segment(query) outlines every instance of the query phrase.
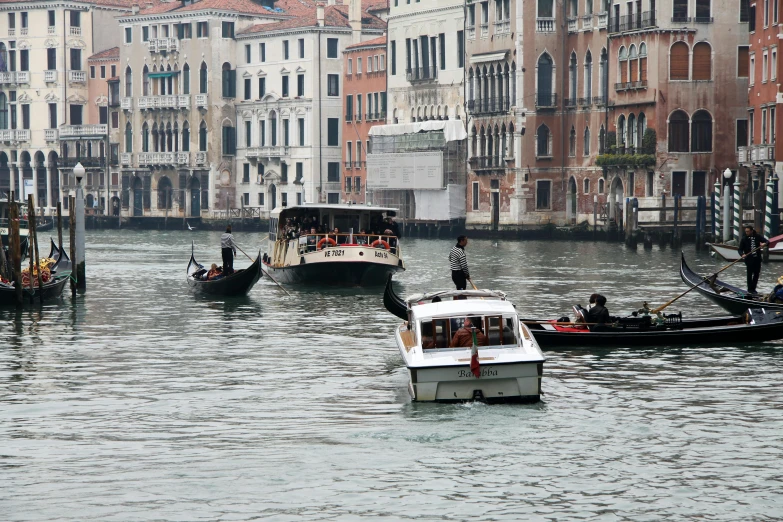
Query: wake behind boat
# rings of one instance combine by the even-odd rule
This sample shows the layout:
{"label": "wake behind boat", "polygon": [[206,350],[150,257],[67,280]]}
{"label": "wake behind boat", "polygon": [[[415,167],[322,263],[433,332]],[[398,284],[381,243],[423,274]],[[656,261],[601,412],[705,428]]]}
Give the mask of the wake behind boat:
{"label": "wake behind boat", "polygon": [[228,297],[246,295],[261,277],[261,256],[260,252],[254,262],[246,269],[235,270],[232,274],[211,279],[206,278],[208,271],[205,267],[197,262],[193,252],[187,267],[187,280],[189,287],[195,294]]}
{"label": "wake behind boat", "polygon": [[333,285],[367,286],[383,284],[389,274],[405,270],[400,239],[394,224],[385,220],[396,214],[395,209],[360,205],[326,205],[308,204],[279,208],[271,212],[269,239],[274,242],[271,255],[264,254],[264,269],[280,283],[295,283]]}
{"label": "wake behind boat", "polygon": [[[409,391],[414,401],[457,402],[475,400],[490,402],[536,402],[540,400],[544,357],[527,327],[520,323],[515,309],[502,292],[487,290],[463,290],[459,291],[444,291],[412,296],[405,301],[407,320],[395,330],[395,340],[409,373]],[[478,342],[467,344],[474,330]],[[388,278],[387,289],[391,286],[391,277]]]}

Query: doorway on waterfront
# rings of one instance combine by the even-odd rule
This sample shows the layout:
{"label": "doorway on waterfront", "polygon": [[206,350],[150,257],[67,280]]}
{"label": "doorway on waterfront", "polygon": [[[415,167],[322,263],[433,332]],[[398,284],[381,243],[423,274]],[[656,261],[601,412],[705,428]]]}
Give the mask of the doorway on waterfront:
{"label": "doorway on waterfront", "polygon": [[269,207],[270,211],[274,210],[276,207],[276,187],[274,184],[270,184],[269,189],[269,197],[270,205]]}
{"label": "doorway on waterfront", "polygon": [[570,177],[569,181],[567,195],[567,201],[566,216],[568,224],[576,224],[577,214],[577,187],[576,182],[574,177]]}
{"label": "doorway on waterfront", "polygon": [[499,180],[490,180],[491,196],[491,211],[492,209],[491,220],[492,230],[497,231],[499,227],[499,212],[500,208],[499,197]]}
{"label": "doorway on waterfront", "polygon": [[200,217],[201,210],[200,206],[201,198],[201,193],[200,181],[196,176],[192,176],[190,182],[191,204],[190,217]]}
{"label": "doorway on waterfront", "polygon": [[143,216],[143,183],[140,177],[135,176],[133,182],[133,217],[139,217]]}
{"label": "doorway on waterfront", "polygon": [[619,176],[618,176],[613,179],[609,193],[609,216],[610,220],[614,220],[620,227],[622,223],[623,197],[624,193],[623,184]]}

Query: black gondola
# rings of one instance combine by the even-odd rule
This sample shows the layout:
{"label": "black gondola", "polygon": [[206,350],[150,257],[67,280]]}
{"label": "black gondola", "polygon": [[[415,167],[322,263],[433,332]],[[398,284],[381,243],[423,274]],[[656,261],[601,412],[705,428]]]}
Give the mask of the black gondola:
{"label": "black gondola", "polygon": [[696,286],[695,290],[720,306],[727,311],[734,314],[741,314],[750,307],[760,306],[770,311],[783,311],[783,304],[766,302],[761,300],[759,295],[753,295],[742,289],[728,284],[712,277],[705,281],[703,277],[693,272],[688,266],[683,255],[682,256],[680,272],[682,280],[689,286]]}
{"label": "black gondola", "polygon": [[[69,280],[71,274],[70,261],[66,255],[55,263],[50,269],[52,279],[48,282],[43,284],[40,290],[36,285],[32,290],[28,287],[23,287],[23,300],[26,302],[39,302],[41,292],[43,292],[43,300],[45,301],[61,297],[63,291]],[[5,306],[12,306],[17,304],[15,288],[12,284],[6,284],[0,283],[0,307]]]}
{"label": "black gondola", "polygon": [[[522,319],[542,348],[619,347],[654,347],[672,345],[702,345],[736,343],[744,344],[783,339],[783,314],[767,308],[754,308],[749,310],[747,306],[744,311],[736,316],[683,320],[680,314],[666,315],[662,324],[654,324],[649,317],[631,317],[618,320],[616,325],[609,325],[593,330],[577,323],[570,325],[547,320]],[[394,292],[389,277],[384,294],[384,305],[390,313],[403,319],[408,319],[407,305]]]}
{"label": "black gondola", "polygon": [[56,270],[60,272],[71,271],[72,269],[72,263],[65,249],[65,248],[60,249],[51,237],[50,239],[50,251],[48,257],[56,261],[55,267],[52,268],[53,271]]}
{"label": "black gondola", "polygon": [[187,269],[187,281],[190,288],[196,294],[219,296],[239,296],[247,294],[261,277],[261,254],[259,253],[255,261],[246,269],[242,269],[236,270],[233,274],[209,281],[200,280],[196,274],[207,272],[205,268],[195,260],[193,251]]}

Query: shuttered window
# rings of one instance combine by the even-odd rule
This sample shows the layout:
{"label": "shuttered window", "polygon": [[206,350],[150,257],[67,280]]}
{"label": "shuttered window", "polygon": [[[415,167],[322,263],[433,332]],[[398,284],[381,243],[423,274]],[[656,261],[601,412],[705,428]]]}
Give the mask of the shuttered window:
{"label": "shuttered window", "polygon": [[749,77],[749,46],[739,46],[737,52],[737,77]]}
{"label": "shuttered window", "polygon": [[639,79],[638,63],[638,59],[629,59],[630,73],[630,82],[637,82]]}
{"label": "shuttered window", "polygon": [[671,47],[670,54],[670,80],[688,80],[689,76],[688,72],[689,66],[688,47],[686,43],[682,42],[677,42]]}
{"label": "shuttered window", "polygon": [[621,60],[619,63],[621,75],[620,81],[624,84],[628,82],[628,61],[626,60]]}
{"label": "shuttered window", "polygon": [[705,42],[700,42],[693,47],[693,71],[692,80],[711,80],[711,46]]}
{"label": "shuttered window", "polygon": [[640,60],[640,79],[643,83],[647,81],[647,57],[641,57]]}

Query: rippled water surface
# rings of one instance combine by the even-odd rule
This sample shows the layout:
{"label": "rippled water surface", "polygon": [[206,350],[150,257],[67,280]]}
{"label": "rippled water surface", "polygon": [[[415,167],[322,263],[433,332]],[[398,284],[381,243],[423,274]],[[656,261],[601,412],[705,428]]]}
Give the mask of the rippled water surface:
{"label": "rippled water surface", "polygon": [[[714,520],[776,519],[783,516],[781,485],[783,343],[757,345],[546,352],[542,403],[524,406],[411,404],[406,388],[407,376],[391,335],[397,320],[383,309],[380,289],[289,288],[289,298],[264,278],[246,299],[202,300],[189,295],[183,275],[193,239],[200,262],[218,261],[218,233],[110,231],[88,233],[88,293],[82,297],[19,312],[0,309],[0,520],[322,520],[370,518],[376,520],[653,520],[695,518]],[[606,295],[613,315],[639,308],[643,299],[659,305],[685,289],[678,275],[678,250],[626,251],[622,244],[471,240],[467,251],[476,283],[506,291],[525,316],[557,317],[596,290]],[[398,277],[400,294],[451,286],[445,258],[452,241],[411,239],[403,243],[409,271]],[[671,308],[692,315],[723,315],[721,309],[690,293]],[[697,272],[712,273],[722,264],[686,246],[686,255]],[[262,234],[236,234],[241,245],[251,255],[265,243]],[[771,287],[783,264],[764,265],[760,288]],[[738,265],[724,273],[725,279],[742,284],[745,272]]]}

